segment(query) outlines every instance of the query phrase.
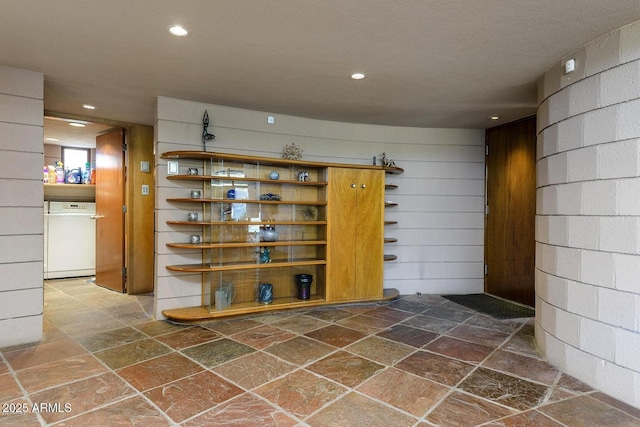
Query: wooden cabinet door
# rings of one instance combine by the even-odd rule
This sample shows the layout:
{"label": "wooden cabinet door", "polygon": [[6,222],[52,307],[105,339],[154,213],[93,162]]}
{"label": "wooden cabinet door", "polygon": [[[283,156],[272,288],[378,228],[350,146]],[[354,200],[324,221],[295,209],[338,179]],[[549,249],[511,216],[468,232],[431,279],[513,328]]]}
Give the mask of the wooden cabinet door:
{"label": "wooden cabinet door", "polygon": [[340,168],[329,168],[328,223],[327,287],[326,296],[327,301],[342,301],[382,297],[383,226],[383,207],[384,175],[383,171]]}
{"label": "wooden cabinet door", "polygon": [[383,234],[384,220],[383,216],[384,202],[384,172],[373,170],[360,170],[358,174],[356,193],[357,215],[357,223],[355,227],[355,273],[356,299],[374,298],[382,297],[383,291]]}
{"label": "wooden cabinet door", "polygon": [[338,168],[329,168],[328,181],[327,228],[328,232],[327,241],[327,276],[326,299],[330,301],[341,301],[355,299],[355,230],[357,226],[357,219],[356,212],[357,206],[356,191],[357,171],[352,169]]}

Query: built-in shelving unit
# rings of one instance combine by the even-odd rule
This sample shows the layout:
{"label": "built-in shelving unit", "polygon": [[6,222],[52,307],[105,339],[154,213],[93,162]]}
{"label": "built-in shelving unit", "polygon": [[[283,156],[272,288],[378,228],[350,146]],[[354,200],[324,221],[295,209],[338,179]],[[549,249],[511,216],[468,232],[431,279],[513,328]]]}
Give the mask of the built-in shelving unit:
{"label": "built-in shelving unit", "polygon": [[[172,165],[174,173],[165,177],[174,184],[165,199],[170,208],[171,241],[165,246],[189,259],[200,253],[198,262],[166,265],[166,270],[177,273],[196,273],[202,276],[202,306],[164,310],[163,314],[171,319],[186,321],[341,302],[343,280],[338,280],[337,269],[329,270],[331,248],[341,247],[339,239],[330,240],[328,211],[337,213],[347,202],[348,193],[336,184],[329,186],[329,170],[360,169],[383,175],[383,167],[348,165],[205,152],[177,151],[164,153],[160,158],[179,163]],[[354,295],[349,301],[384,301],[398,296],[395,290],[383,291],[381,278],[378,283],[367,283],[367,289]],[[303,300],[295,280],[298,274],[312,275],[313,279],[308,297]],[[257,294],[258,286],[264,283],[272,284],[273,296],[267,305],[260,301]],[[340,236],[341,225],[337,219],[331,224],[333,232]],[[382,192],[374,198],[380,207],[384,205]],[[377,259],[384,258],[381,251]],[[370,189],[363,185],[361,191]],[[335,219],[341,215],[332,214]],[[382,242],[382,229],[379,233]]]}

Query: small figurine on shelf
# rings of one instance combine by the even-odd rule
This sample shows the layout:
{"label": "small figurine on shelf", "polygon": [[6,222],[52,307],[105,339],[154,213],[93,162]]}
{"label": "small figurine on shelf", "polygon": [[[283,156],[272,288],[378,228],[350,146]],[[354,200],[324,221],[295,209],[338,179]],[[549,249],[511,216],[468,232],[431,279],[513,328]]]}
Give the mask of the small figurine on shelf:
{"label": "small figurine on shelf", "polygon": [[309,173],[308,171],[302,171],[298,173],[298,181],[305,182],[309,181],[310,180]]}
{"label": "small figurine on shelf", "polygon": [[260,251],[260,256],[259,261],[261,264],[264,263],[270,263],[271,261],[270,255],[270,251],[268,247],[262,247]]}
{"label": "small figurine on shelf", "polygon": [[301,212],[305,220],[309,220],[313,221],[317,220],[318,216],[318,209],[314,206],[309,206],[304,208]]}
{"label": "small figurine on shelf", "polygon": [[284,149],[283,148],[283,153],[282,157],[285,159],[292,160],[299,160],[302,158],[302,154],[303,150],[302,150],[294,143],[290,144],[292,145],[286,145]]}
{"label": "small figurine on shelf", "polygon": [[263,241],[270,242],[274,242],[276,241],[278,237],[278,233],[275,227],[270,225],[266,225],[261,227],[260,232],[261,240]]}
{"label": "small figurine on shelf", "polygon": [[382,155],[382,163],[384,167],[391,168],[396,167],[394,160],[388,159],[385,152],[383,152]]}

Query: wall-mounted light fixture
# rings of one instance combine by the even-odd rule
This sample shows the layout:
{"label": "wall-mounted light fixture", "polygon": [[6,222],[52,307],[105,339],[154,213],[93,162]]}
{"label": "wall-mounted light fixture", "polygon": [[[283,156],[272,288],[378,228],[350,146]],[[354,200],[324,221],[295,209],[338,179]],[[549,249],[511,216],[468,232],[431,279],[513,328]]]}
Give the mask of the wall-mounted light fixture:
{"label": "wall-mounted light fixture", "polygon": [[215,135],[209,133],[208,131],[209,119],[208,112],[206,109],[205,112],[203,116],[203,130],[202,137],[203,147],[203,151],[206,151],[206,142],[215,138]]}

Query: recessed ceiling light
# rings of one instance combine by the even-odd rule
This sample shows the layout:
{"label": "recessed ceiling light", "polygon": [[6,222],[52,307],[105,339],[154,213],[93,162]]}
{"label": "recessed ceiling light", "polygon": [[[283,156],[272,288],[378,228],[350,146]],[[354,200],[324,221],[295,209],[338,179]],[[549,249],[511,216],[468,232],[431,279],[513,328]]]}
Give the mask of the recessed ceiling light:
{"label": "recessed ceiling light", "polygon": [[168,29],[170,33],[176,36],[186,36],[190,33],[183,27],[178,25],[173,25],[168,27]]}
{"label": "recessed ceiling light", "polygon": [[86,125],[82,123],[74,122],[69,123],[70,126],[77,127],[85,127]]}
{"label": "recessed ceiling light", "polygon": [[490,118],[489,116],[490,120],[494,120],[494,121],[499,119],[499,116],[490,116]]}
{"label": "recessed ceiling light", "polygon": [[363,73],[355,73],[351,75],[352,80],[353,79],[358,80],[365,78],[365,74]]}
{"label": "recessed ceiling light", "polygon": [[95,106],[88,104],[83,104],[83,108],[91,110],[95,110],[96,108]]}

